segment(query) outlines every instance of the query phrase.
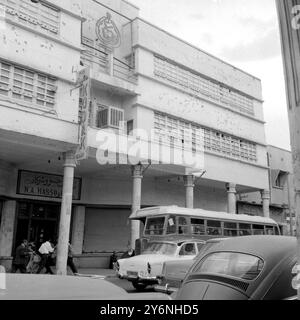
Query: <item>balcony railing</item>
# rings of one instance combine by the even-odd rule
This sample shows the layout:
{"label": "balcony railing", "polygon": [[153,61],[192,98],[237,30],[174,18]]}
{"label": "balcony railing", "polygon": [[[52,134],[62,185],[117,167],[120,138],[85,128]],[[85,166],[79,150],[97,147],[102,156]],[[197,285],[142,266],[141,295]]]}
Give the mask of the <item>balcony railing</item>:
{"label": "balcony railing", "polygon": [[84,64],[93,67],[100,68],[100,71],[103,72],[108,73],[108,67],[109,63],[108,54],[87,44],[82,43],[84,44],[82,44],[85,49],[86,50],[82,53],[81,58]]}
{"label": "balcony railing", "polygon": [[114,76],[119,78],[125,80],[135,83],[136,83],[137,79],[134,68],[129,65],[126,63],[116,58],[114,58],[113,65],[113,74]]}
{"label": "balcony railing", "polygon": [[85,49],[81,56],[82,61],[84,64],[96,69],[97,71],[102,72],[123,80],[128,81],[135,84],[137,81],[137,77],[136,77],[134,68],[129,65],[125,62],[113,57],[108,53],[103,51],[99,48],[95,47],[92,43],[88,43],[88,39],[83,39],[82,45]]}

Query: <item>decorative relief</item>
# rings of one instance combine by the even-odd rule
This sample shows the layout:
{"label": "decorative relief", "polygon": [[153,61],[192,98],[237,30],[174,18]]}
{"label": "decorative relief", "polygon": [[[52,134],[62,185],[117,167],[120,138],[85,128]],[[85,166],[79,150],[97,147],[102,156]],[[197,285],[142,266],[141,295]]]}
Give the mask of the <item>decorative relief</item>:
{"label": "decorative relief", "polygon": [[106,16],[103,17],[99,19],[96,25],[96,33],[99,40],[105,45],[114,48],[119,47],[121,43],[121,38],[120,33],[115,23],[111,18],[111,14],[107,12]]}

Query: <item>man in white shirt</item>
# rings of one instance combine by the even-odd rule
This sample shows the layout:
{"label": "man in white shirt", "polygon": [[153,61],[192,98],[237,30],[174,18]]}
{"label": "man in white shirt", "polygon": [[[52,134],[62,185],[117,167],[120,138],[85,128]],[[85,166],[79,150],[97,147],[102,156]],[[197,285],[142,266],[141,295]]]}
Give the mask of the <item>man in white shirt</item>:
{"label": "man in white shirt", "polygon": [[39,250],[38,250],[41,256],[41,260],[40,263],[38,271],[37,269],[37,274],[39,274],[45,267],[46,269],[46,274],[48,273],[53,274],[52,269],[51,271],[50,265],[51,253],[53,253],[54,249],[51,244],[50,241],[51,241],[50,239],[41,244]]}

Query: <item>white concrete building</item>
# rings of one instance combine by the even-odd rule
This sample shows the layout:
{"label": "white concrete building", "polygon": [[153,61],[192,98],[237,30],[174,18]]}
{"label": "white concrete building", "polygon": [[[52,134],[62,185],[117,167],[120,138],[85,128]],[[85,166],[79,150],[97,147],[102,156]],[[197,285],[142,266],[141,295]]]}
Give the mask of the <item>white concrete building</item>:
{"label": "white concrete building", "polygon": [[[267,147],[267,151],[269,170],[269,179],[270,201],[270,205],[269,209],[270,213],[270,218],[274,219],[279,225],[283,234],[289,235],[293,235],[296,229],[295,212],[295,194],[293,182],[294,180],[294,176],[292,164],[292,155],[290,151],[270,145]],[[263,216],[262,200],[260,192],[252,192],[254,193],[239,194],[237,198],[237,213],[242,212],[251,215]]]}
{"label": "white concrete building", "polygon": [[[59,238],[62,244],[66,243],[69,235],[77,253],[80,266],[106,266],[112,250],[121,251],[138,237],[139,226],[128,221],[129,214],[141,206],[168,205],[193,206],[211,210],[236,212],[236,194],[259,191],[263,194],[264,215],[269,216],[269,185],[261,84],[260,80],[162,30],[139,17],[139,9],[125,0],[90,0],[40,1],[37,5],[28,0],[0,0],[2,16],[0,32],[0,200],[1,218],[0,241],[0,262],[9,264],[16,244],[23,238],[39,243],[46,237]],[[99,149],[98,132],[103,132],[111,127],[120,137],[145,140],[144,134],[133,131],[141,128],[150,135],[151,129],[157,145],[168,145],[173,150],[182,150],[191,145],[193,151],[205,152],[200,164],[190,169],[185,162],[157,161],[157,153],[139,158],[135,166],[123,161],[127,159],[126,149],[117,152],[117,164],[100,165],[95,158],[112,147]],[[78,71],[90,65],[91,89],[90,93],[88,139],[88,158],[77,163],[74,159],[78,145],[82,103],[82,93],[76,81]],[[191,131],[190,142],[184,134],[185,128]],[[65,249],[62,245],[59,249],[63,256]],[[112,159],[116,156],[109,152]]]}

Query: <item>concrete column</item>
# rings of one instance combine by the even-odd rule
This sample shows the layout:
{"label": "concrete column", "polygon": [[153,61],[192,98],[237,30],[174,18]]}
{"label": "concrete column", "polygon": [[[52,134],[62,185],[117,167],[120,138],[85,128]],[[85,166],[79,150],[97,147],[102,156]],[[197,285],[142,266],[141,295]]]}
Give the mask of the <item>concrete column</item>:
{"label": "concrete column", "polygon": [[74,169],[76,165],[74,153],[70,152],[64,154],[64,169],[63,188],[61,208],[59,230],[59,235],[57,247],[57,256],[56,267],[58,275],[66,275],[67,271],[68,244],[69,240],[70,226],[72,206],[73,187],[74,173]]}
{"label": "concrete column", "polygon": [[227,194],[227,212],[231,214],[236,214],[236,185],[232,183],[228,183],[226,184]]}
{"label": "concrete column", "polygon": [[72,230],[72,242],[71,240],[73,250],[75,254],[82,254],[83,248],[84,233],[85,221],[85,207],[83,206],[76,206],[74,212]]}
{"label": "concrete column", "polygon": [[194,187],[195,177],[192,175],[188,175],[184,176],[184,184],[186,192],[185,204],[186,208],[194,208]]}
{"label": "concrete column", "polygon": [[270,209],[269,211],[270,203],[270,191],[268,190],[262,190],[261,193],[262,200],[263,206],[263,213],[264,217],[269,218],[270,216]]}
{"label": "concrete column", "polygon": [[10,201],[5,201],[3,206],[0,230],[0,258],[3,257],[11,257],[12,255],[13,240],[14,234],[16,215],[16,201],[8,200]]}
{"label": "concrete column", "polygon": [[296,216],[295,213],[295,192],[293,183],[293,179],[290,172],[289,174],[288,172],[287,184],[288,202],[288,213],[290,220],[289,228],[290,230],[290,235],[293,236],[294,236],[294,231],[296,228],[294,218]]}
{"label": "concrete column", "polygon": [[[142,165],[137,165],[132,167],[133,188],[132,193],[132,213],[134,213],[141,208],[141,192],[143,173],[143,169]],[[131,223],[131,246],[134,250],[135,248],[135,242],[140,236],[140,222],[136,220],[132,220]]]}

